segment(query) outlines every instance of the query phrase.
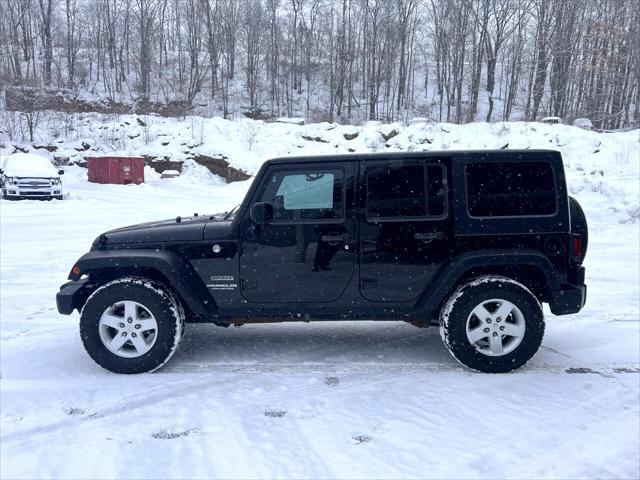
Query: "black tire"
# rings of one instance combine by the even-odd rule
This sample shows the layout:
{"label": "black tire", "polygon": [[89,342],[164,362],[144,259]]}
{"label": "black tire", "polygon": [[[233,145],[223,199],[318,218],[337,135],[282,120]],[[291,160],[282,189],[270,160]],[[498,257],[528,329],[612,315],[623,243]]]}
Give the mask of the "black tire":
{"label": "black tire", "polygon": [[[99,288],[89,297],[82,310],[80,318],[80,335],[86,351],[97,364],[114,373],[134,374],[154,371],[166,363],[178,348],[184,329],[184,312],[179,301],[167,288],[156,282],[142,278],[128,278],[113,280]],[[144,306],[153,316],[157,324],[157,336],[150,350],[142,355],[132,358],[118,356],[107,348],[100,337],[99,324],[102,314],[113,305],[125,301],[134,301]]]}
{"label": "black tire", "polygon": [[[538,350],[542,341],[545,327],[542,308],[536,297],[523,285],[509,278],[497,276],[485,276],[474,279],[456,290],[445,304],[440,315],[440,333],[446,346],[455,359],[468,368],[487,373],[506,373],[523,366]],[[519,344],[511,351],[499,356],[489,356],[481,352],[467,337],[467,320],[477,322],[476,317],[470,317],[472,310],[482,303],[492,299],[503,299],[515,305],[522,315],[525,328]],[[498,337],[510,342],[515,340],[510,337]],[[485,326],[493,328],[502,328],[495,324]],[[497,321],[507,321],[506,317]]]}
{"label": "black tire", "polygon": [[569,197],[570,218],[571,224],[571,233],[578,234],[581,236],[581,251],[580,262],[582,262],[585,258],[588,246],[588,225],[585,213],[577,200],[573,197]]}

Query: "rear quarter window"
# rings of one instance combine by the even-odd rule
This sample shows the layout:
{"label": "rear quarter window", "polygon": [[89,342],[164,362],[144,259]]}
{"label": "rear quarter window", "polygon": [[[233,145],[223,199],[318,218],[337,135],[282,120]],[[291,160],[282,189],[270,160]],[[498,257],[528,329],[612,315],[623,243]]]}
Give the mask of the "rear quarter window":
{"label": "rear quarter window", "polygon": [[466,165],[465,170],[469,215],[475,217],[547,216],[557,212],[557,199],[553,168],[551,163],[543,161],[505,161],[503,162],[471,162]]}

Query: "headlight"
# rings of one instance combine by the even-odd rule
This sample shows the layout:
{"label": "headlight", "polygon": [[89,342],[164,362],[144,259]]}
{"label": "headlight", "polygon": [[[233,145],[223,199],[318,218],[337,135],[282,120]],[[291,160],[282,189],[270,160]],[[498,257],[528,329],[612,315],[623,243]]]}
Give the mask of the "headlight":
{"label": "headlight", "polygon": [[54,185],[60,185],[61,183],[61,179],[59,178],[56,178],[52,179],[53,186]]}
{"label": "headlight", "polygon": [[11,185],[17,185],[18,181],[17,177],[6,177],[7,183]]}

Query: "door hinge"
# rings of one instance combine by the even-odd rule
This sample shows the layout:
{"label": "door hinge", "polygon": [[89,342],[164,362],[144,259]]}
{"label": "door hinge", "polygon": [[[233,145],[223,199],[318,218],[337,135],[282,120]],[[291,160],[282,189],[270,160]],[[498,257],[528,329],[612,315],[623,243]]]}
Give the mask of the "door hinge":
{"label": "door hinge", "polygon": [[257,282],[243,278],[240,280],[241,290],[245,291],[249,290],[253,290],[257,289]]}

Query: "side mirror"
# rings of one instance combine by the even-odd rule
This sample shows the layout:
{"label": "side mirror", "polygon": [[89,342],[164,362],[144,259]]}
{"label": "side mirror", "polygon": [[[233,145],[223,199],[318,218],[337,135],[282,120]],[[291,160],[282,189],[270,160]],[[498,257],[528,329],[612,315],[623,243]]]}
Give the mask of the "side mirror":
{"label": "side mirror", "polygon": [[59,169],[58,172],[59,175],[64,175],[65,171],[63,169]]}
{"label": "side mirror", "polygon": [[273,218],[273,206],[269,203],[259,202],[254,204],[250,208],[250,217],[253,223],[260,225],[264,225],[269,223]]}

